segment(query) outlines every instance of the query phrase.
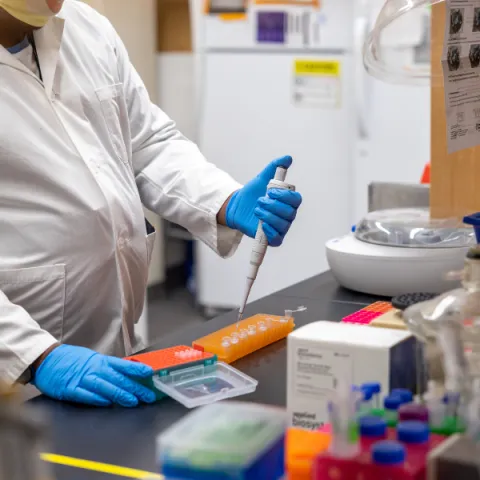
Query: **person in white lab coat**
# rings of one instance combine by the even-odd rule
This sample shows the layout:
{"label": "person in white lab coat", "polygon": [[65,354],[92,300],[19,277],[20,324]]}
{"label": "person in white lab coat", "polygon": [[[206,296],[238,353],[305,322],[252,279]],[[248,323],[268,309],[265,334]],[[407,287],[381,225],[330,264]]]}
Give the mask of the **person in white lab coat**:
{"label": "person in white lab coat", "polygon": [[133,327],[142,312],[154,232],[145,222],[142,205],[165,218],[183,226],[223,257],[233,254],[243,233],[253,238],[260,218],[271,246],[281,244],[303,199],[297,192],[274,191],[266,196],[266,187],[277,166],[290,166],[292,159],[286,156],[269,164],[257,177],[243,187],[204,158],[196,147],[176,130],[173,121],[150,101],[144,85],[131,64],[124,46],[108,20],[83,3],[75,0],[0,0],[0,377],[9,382],[30,383],[52,398],[101,406],[116,404],[127,406],[154,401],[154,395],[136,380],[153,374],[151,368],[119,358],[139,350]]}

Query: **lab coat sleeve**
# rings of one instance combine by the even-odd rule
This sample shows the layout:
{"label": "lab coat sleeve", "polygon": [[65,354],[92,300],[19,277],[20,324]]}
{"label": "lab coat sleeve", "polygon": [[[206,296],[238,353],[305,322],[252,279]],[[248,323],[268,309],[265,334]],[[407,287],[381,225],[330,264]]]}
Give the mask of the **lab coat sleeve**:
{"label": "lab coat sleeve", "polygon": [[159,108],[151,102],[145,86],[130,61],[126,49],[116,33],[114,37],[120,80],[123,84],[128,111],[132,141],[133,166],[137,184],[143,204],[150,210],[171,221],[184,227],[223,257],[232,255],[240,242],[242,235],[238,232],[217,224],[217,214],[228,197],[242,186],[226,173],[207,161],[194,143],[185,138],[176,128],[175,123]]}
{"label": "lab coat sleeve", "polygon": [[57,342],[55,338],[38,325],[23,308],[10,302],[5,294],[0,290],[0,377],[5,383],[14,384],[20,377],[46,350]]}

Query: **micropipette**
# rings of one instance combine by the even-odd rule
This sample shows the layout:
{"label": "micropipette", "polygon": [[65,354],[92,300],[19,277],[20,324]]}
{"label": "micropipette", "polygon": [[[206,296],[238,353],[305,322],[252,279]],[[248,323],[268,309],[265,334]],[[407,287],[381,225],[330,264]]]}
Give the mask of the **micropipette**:
{"label": "micropipette", "polygon": [[[239,311],[237,323],[241,321],[248,298],[259,269],[264,259],[268,244],[267,238],[263,230],[263,222],[260,220],[257,230],[250,258],[250,268],[247,277],[246,287],[243,299]],[[286,177],[287,169],[284,167],[277,167],[274,178],[269,183],[267,187],[267,191],[273,188],[276,189],[295,191],[295,186],[285,183],[284,181]]]}

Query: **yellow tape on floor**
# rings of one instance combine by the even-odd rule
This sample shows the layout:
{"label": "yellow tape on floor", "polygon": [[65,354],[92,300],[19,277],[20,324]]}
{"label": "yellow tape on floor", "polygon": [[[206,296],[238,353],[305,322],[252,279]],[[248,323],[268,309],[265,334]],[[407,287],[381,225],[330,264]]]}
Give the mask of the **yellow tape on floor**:
{"label": "yellow tape on floor", "polygon": [[146,480],[154,479],[165,480],[163,476],[158,474],[124,467],[85,460],[71,457],[46,453],[42,453],[41,457],[44,461],[55,464],[102,473],[110,474],[115,476],[135,479]]}

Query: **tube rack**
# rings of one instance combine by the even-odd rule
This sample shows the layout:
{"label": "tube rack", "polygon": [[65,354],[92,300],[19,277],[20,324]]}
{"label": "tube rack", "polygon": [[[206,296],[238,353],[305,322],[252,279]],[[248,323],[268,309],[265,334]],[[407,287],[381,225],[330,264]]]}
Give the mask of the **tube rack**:
{"label": "tube rack", "polygon": [[276,316],[264,314],[258,314],[253,316],[219,330],[197,340],[192,343],[193,348],[204,352],[208,352],[217,355],[218,359],[226,363],[231,363],[266,346],[284,338],[293,331],[295,325],[293,316]]}

